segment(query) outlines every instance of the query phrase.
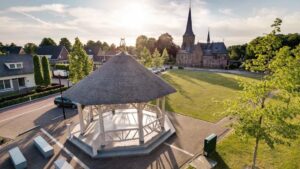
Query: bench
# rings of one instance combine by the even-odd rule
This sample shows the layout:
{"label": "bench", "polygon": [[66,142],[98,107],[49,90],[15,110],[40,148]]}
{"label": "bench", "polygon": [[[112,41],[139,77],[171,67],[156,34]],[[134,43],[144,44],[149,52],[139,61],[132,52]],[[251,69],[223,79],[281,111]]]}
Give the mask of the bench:
{"label": "bench", "polygon": [[65,159],[61,158],[59,159],[54,162],[55,168],[56,169],[74,169]]}
{"label": "bench", "polygon": [[17,169],[23,169],[27,167],[27,162],[25,158],[22,153],[18,147],[16,147],[11,149],[10,148],[9,153],[10,157],[14,165],[14,168]]}
{"label": "bench", "polygon": [[53,147],[48,144],[43,138],[44,137],[38,136],[35,138],[34,139],[34,144],[37,148],[42,154],[45,158],[47,158],[53,155],[54,153]]}

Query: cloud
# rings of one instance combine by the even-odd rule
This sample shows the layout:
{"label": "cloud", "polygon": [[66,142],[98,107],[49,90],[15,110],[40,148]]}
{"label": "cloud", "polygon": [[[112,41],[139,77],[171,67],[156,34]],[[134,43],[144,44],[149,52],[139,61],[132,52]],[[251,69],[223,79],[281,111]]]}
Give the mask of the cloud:
{"label": "cloud", "polygon": [[[120,37],[125,37],[127,44],[134,45],[135,39],[139,34],[144,34],[150,37],[157,37],[161,34],[167,32],[173,36],[175,43],[180,45],[182,41],[182,35],[185,29],[188,12],[188,2],[182,1],[160,0],[133,0],[129,2],[112,0],[105,3],[93,4],[93,6],[86,4],[85,6],[76,4],[69,5],[65,4],[47,4],[32,6],[15,6],[2,10],[0,20],[0,34],[3,35],[1,41],[8,43],[13,41],[20,44],[31,42],[39,43],[44,36],[52,37],[57,41],[62,37],[67,37],[73,39],[78,36],[84,41],[91,39],[112,42],[118,44]],[[246,42],[264,33],[270,32],[270,26],[276,17],[280,17],[284,20],[282,28],[283,32],[297,32],[300,27],[298,20],[300,13],[278,8],[266,8],[252,9],[245,15],[241,15],[228,8],[223,8],[215,9],[209,7],[210,1],[194,0],[192,6],[193,29],[197,40],[202,41],[206,40],[207,30],[209,26],[211,30],[211,39],[215,41],[222,41],[224,38],[227,45]]]}
{"label": "cloud", "polygon": [[61,4],[43,4],[45,5],[35,6],[18,6],[9,8],[8,11],[21,12],[35,12],[50,11],[60,13],[64,13],[65,11],[65,7],[66,9],[67,5]]}
{"label": "cloud", "polygon": [[227,15],[231,15],[232,13],[232,9],[226,8],[222,8],[218,10],[219,13]]}

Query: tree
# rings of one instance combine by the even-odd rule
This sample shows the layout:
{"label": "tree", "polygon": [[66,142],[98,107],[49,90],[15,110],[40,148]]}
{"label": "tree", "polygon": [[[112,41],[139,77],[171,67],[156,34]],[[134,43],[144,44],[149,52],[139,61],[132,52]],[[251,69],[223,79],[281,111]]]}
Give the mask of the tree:
{"label": "tree", "polygon": [[41,64],[40,57],[39,58],[36,54],[33,58],[34,68],[34,76],[36,85],[43,85],[43,76]]}
{"label": "tree", "polygon": [[147,45],[148,38],[146,37],[148,36],[143,35],[141,35],[137,37],[136,42],[136,51],[137,53],[141,53],[143,51],[144,47],[148,46]]}
{"label": "tree", "polygon": [[162,56],[162,61],[163,63],[167,63],[169,59],[169,55],[167,50],[166,47],[163,51],[162,55],[161,58]]}
{"label": "tree", "polygon": [[36,54],[37,46],[36,44],[32,43],[28,43],[24,45],[24,50],[26,53],[27,54],[32,54],[30,55]]}
{"label": "tree", "polygon": [[244,58],[246,54],[246,50],[247,44],[243,44],[245,45],[237,45],[229,46],[227,50],[228,50],[229,58],[233,60],[239,60],[244,59]]}
{"label": "tree", "polygon": [[93,65],[92,61],[91,61],[83,48],[83,46],[79,39],[80,38],[75,38],[75,43],[74,43],[72,51],[70,52],[69,59],[69,69],[70,69],[69,73],[69,77],[72,82],[72,83],[76,83],[89,74],[92,70]]}
{"label": "tree", "polygon": [[152,65],[152,59],[150,51],[145,47],[143,49],[139,54],[139,56],[141,64],[142,64],[147,67],[151,67]]}
{"label": "tree", "polygon": [[70,41],[65,37],[63,39],[62,37],[59,43],[60,46],[63,46],[70,52],[72,48],[72,45]]}
{"label": "tree", "polygon": [[107,52],[108,51],[110,50],[110,47],[107,42],[103,42],[101,47],[103,51]]}
{"label": "tree", "polygon": [[46,46],[56,46],[56,44],[54,40],[48,37],[49,38],[43,38],[39,46],[39,47]]}
{"label": "tree", "polygon": [[165,48],[167,49],[169,56],[171,62],[175,62],[176,60],[176,56],[179,49],[179,45],[178,47],[173,41],[173,37],[169,34],[167,33],[163,33],[165,34],[160,35],[157,41],[156,46],[160,52],[161,54]]}
{"label": "tree", "polygon": [[272,32],[263,37],[258,39],[256,45],[254,46],[250,46],[253,44],[249,44],[249,48],[251,48],[252,49],[255,56],[255,59],[247,60],[245,63],[245,68],[251,71],[256,71],[267,72],[269,71],[267,67],[267,66],[272,59],[275,55],[278,50],[282,47],[282,42],[280,38],[276,35],[280,30],[280,26],[282,22],[282,20],[278,18],[276,18],[274,22],[275,23],[270,26],[273,28]]}
{"label": "tree", "polygon": [[[291,140],[296,138],[299,134],[300,124],[294,120],[300,113],[299,87],[300,85],[300,46],[296,49],[291,51],[289,47],[284,47],[279,50],[276,48],[279,43],[277,38],[273,36],[280,28],[281,21],[277,19],[272,26],[274,29],[271,33],[261,38],[262,42],[257,43],[259,48],[254,50],[260,60],[256,60],[256,62],[261,61],[261,63],[252,64],[248,65],[251,70],[254,66],[255,70],[259,66],[260,70],[268,70],[268,72],[262,80],[258,81],[241,81],[240,84],[243,89],[238,99],[233,101],[229,101],[228,107],[227,111],[228,115],[235,117],[235,122],[233,125],[235,133],[243,137],[251,137],[255,139],[252,166],[253,169],[256,167],[256,163],[258,148],[261,141],[263,141],[271,148],[275,148],[275,144],[290,144]],[[263,62],[265,65],[261,66]],[[275,49],[275,51],[270,50]]]}
{"label": "tree", "polygon": [[156,39],[152,37],[151,37],[149,38],[148,38],[146,46],[148,50],[152,53],[155,51],[156,47]]}
{"label": "tree", "polygon": [[47,57],[43,56],[42,58],[42,62],[43,78],[43,85],[47,86],[51,84],[51,80],[50,67],[49,62]]}
{"label": "tree", "polygon": [[157,49],[155,49],[154,53],[152,55],[152,62],[151,66],[154,67],[161,67],[163,65],[163,61],[164,61],[162,57],[161,56],[161,55]]}

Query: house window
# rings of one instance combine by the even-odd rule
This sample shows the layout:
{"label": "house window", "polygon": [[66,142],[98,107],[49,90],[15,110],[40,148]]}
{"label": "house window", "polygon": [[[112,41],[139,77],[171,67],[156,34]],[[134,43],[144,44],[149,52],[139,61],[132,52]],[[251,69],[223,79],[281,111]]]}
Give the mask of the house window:
{"label": "house window", "polygon": [[23,63],[22,62],[19,62],[15,63],[5,63],[8,68],[11,69],[22,69],[23,67]]}
{"label": "house window", "polygon": [[23,67],[22,63],[17,63],[16,66],[18,68],[23,68]]}
{"label": "house window", "polygon": [[15,64],[11,64],[9,65],[10,69],[15,69]]}
{"label": "house window", "polygon": [[0,80],[0,90],[10,89],[11,87],[11,85],[10,80]]}
{"label": "house window", "polygon": [[18,82],[20,87],[25,87],[25,78],[18,78]]}

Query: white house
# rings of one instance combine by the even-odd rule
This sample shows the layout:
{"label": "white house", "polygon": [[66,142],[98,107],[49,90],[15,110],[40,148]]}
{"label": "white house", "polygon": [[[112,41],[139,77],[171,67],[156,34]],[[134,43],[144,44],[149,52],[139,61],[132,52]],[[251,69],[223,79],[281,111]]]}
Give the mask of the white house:
{"label": "white house", "polygon": [[8,92],[17,91],[22,91],[31,88],[35,87],[34,72],[34,70],[33,59],[31,55],[24,55],[10,54],[8,55],[0,56],[0,95],[1,95]]}

